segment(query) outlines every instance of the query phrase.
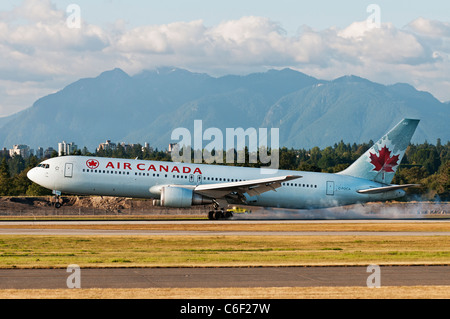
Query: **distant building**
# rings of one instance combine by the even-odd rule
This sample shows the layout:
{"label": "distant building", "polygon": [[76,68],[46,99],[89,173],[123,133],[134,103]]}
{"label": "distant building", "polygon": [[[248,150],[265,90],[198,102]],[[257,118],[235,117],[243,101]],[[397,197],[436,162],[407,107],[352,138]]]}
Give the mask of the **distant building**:
{"label": "distant building", "polygon": [[36,152],[35,156],[39,159],[43,157],[44,155],[44,149],[42,147],[38,147],[36,151]]}
{"label": "distant building", "polygon": [[5,148],[4,147],[1,151],[0,149],[0,155],[2,156],[9,155],[9,150]]}
{"label": "distant building", "polygon": [[172,151],[177,144],[178,143],[170,143],[168,148],[168,152],[172,152]]}
{"label": "distant building", "polygon": [[55,153],[55,149],[51,148],[53,147],[48,147],[44,152],[44,157],[46,158],[50,158],[52,155],[54,151]]}
{"label": "distant building", "polygon": [[62,143],[58,143],[58,156],[67,155],[68,155],[77,150],[77,145],[74,144],[74,142],[68,143],[67,144],[64,140]]}
{"label": "distant building", "polygon": [[117,147],[116,143],[112,143],[111,140],[106,140],[106,142],[104,143],[99,144],[97,151],[104,150],[115,150]]}
{"label": "distant building", "polygon": [[154,151],[153,150],[152,146],[151,148],[148,142],[145,142],[143,147],[142,148],[142,152],[145,152],[143,151],[148,150],[150,152]]}
{"label": "distant building", "polygon": [[134,144],[128,144],[124,142],[121,142],[119,145],[123,148],[125,152],[126,152],[132,149],[132,148]]}
{"label": "distant building", "polygon": [[23,157],[23,158],[27,158],[31,156],[29,155],[32,155],[32,151],[29,146],[25,145],[14,145],[12,149],[9,150],[9,155],[12,157],[16,155],[19,155]]}

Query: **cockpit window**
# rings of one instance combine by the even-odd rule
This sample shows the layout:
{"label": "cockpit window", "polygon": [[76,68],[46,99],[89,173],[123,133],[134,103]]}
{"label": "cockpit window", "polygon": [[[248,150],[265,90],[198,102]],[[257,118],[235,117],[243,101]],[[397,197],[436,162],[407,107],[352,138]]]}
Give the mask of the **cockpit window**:
{"label": "cockpit window", "polygon": [[45,169],[48,169],[49,168],[49,164],[41,164],[37,165],[37,167],[41,167]]}

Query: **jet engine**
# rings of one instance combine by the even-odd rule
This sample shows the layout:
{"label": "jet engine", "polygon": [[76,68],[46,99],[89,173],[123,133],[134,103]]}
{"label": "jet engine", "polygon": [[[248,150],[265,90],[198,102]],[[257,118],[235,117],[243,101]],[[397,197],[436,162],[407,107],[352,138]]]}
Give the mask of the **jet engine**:
{"label": "jet engine", "polygon": [[166,186],[161,188],[160,200],[153,200],[153,205],[158,206],[170,207],[183,208],[191,207],[193,205],[203,205],[212,203],[212,199],[207,198],[201,195],[194,193],[192,189],[190,189],[179,187]]}

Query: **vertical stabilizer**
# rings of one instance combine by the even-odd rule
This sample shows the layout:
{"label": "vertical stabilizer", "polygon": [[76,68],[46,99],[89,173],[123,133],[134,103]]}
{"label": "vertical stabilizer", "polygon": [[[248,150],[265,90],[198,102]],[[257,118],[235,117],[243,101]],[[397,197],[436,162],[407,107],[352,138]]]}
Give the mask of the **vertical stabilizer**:
{"label": "vertical stabilizer", "polygon": [[370,180],[386,184],[390,184],[394,176],[396,170],[401,161],[419,122],[419,120],[413,119],[404,119],[378,141],[367,151],[351,165],[347,169],[337,174],[341,174]]}

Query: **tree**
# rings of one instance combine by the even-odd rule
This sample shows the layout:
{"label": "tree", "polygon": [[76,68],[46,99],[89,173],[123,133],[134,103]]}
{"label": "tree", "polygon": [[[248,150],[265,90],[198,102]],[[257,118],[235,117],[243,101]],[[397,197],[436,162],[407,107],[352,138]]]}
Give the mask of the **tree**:
{"label": "tree", "polygon": [[8,164],[6,158],[3,158],[3,159],[0,165],[0,196],[7,196],[9,195],[10,187],[10,176]]}
{"label": "tree", "polygon": [[45,196],[53,194],[51,192],[51,191],[35,183],[31,183],[27,189],[26,191],[26,195],[29,196]]}
{"label": "tree", "polygon": [[26,193],[29,187],[32,183],[31,180],[29,180],[27,176],[27,171],[28,173],[29,169],[26,169],[12,178],[12,186],[9,191],[10,195],[15,196],[22,196],[26,195]]}

